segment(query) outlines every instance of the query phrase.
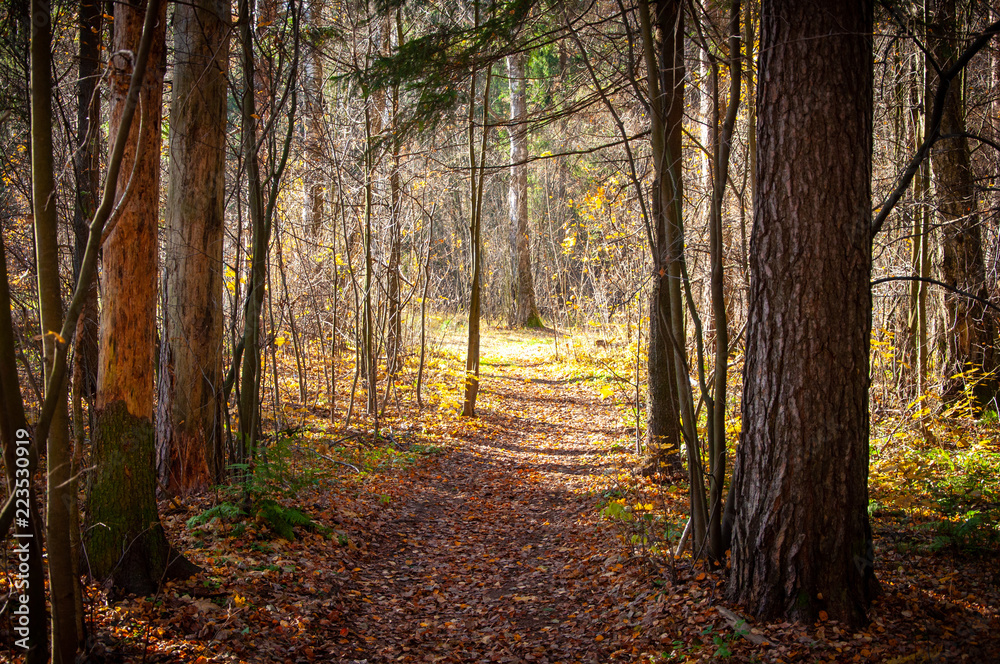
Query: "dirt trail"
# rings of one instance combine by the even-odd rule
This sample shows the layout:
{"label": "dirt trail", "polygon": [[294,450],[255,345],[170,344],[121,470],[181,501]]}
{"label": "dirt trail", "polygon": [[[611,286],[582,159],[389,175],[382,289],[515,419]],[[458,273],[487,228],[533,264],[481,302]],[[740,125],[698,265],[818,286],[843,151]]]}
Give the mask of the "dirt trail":
{"label": "dirt trail", "polygon": [[428,467],[425,481],[385,512],[369,560],[358,577],[367,611],[356,618],[352,627],[367,655],[347,661],[518,662],[601,662],[628,658],[632,650],[615,652],[617,635],[626,625],[607,624],[601,613],[615,614],[636,592],[626,581],[622,546],[596,513],[593,476],[612,470],[607,442],[623,433],[615,415],[595,395],[570,381],[546,381],[544,361],[530,366],[485,366],[479,414],[485,425],[481,436],[468,436],[465,443]]}

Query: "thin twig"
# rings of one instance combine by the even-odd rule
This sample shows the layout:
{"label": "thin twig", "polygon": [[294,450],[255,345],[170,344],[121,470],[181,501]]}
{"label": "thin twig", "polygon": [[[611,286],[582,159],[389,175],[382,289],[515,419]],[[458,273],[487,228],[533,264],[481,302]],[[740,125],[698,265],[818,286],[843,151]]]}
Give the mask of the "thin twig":
{"label": "thin twig", "polygon": [[360,469],[356,466],[347,462],[342,461],[321,453],[309,448],[293,444],[289,446],[297,450],[311,453],[312,454],[334,463],[345,466],[354,470],[355,472],[360,474]]}

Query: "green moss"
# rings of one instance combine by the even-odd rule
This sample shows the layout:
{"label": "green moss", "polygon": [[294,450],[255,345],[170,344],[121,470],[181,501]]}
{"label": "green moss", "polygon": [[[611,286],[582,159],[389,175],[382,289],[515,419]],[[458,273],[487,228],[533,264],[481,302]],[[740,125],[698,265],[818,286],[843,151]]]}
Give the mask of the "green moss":
{"label": "green moss", "polygon": [[544,329],[545,327],[544,323],[540,316],[536,313],[530,316],[524,323],[524,328],[535,329]]}
{"label": "green moss", "polygon": [[154,454],[154,429],[151,420],[131,415],[123,401],[116,401],[97,412],[92,458],[94,468],[90,475],[87,494],[88,522],[85,532],[85,541],[90,569],[96,578],[102,581],[110,579],[114,588],[126,593],[147,594],[156,590],[167,566],[170,549],[159,519],[155,497],[156,481]]}
{"label": "green moss", "polygon": [[266,522],[274,532],[283,538],[290,541],[295,539],[293,528],[297,526],[313,528],[316,526],[310,517],[297,509],[285,507],[272,500],[264,499],[257,504],[257,518]]}

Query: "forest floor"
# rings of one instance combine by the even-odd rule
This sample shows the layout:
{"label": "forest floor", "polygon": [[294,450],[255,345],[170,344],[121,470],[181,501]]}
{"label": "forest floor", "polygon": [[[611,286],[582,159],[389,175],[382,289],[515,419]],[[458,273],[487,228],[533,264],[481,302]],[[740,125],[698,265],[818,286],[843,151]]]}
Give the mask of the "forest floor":
{"label": "forest floor", "polygon": [[[858,631],[828,620],[813,624],[745,624],[724,600],[726,574],[671,555],[684,521],[687,488],[679,482],[654,483],[633,475],[634,422],[627,424],[628,384],[588,341],[490,331],[495,341],[484,347],[477,418],[458,418],[457,377],[462,357],[439,348],[429,364],[423,410],[410,405],[383,421],[385,435],[376,443],[355,432],[323,427],[323,407],[287,408],[286,429],[273,444],[253,495],[261,509],[249,518],[231,518],[219,507],[236,501],[224,491],[162,504],[163,521],[170,535],[205,572],[187,582],[169,583],[156,597],[107,602],[98,588],[88,588],[96,646],[91,661],[170,662],[689,662],[991,662],[1000,650],[1000,601],[994,559],[923,552],[898,546],[899,523],[876,518],[878,569],[884,592],[872,608],[873,623]],[[266,506],[301,510],[313,523],[294,522],[291,539],[275,537]],[[215,505],[218,519],[196,518]],[[412,399],[410,376],[402,399]]]}

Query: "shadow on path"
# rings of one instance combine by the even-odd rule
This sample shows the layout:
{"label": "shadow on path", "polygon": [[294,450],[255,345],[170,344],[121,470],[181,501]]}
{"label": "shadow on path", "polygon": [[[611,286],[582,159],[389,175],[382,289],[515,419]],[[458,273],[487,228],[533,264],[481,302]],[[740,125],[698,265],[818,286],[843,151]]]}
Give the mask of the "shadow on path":
{"label": "shadow on path", "polygon": [[[611,565],[620,569],[620,543],[597,516],[594,476],[610,470],[610,457],[591,441],[607,440],[609,431],[621,431],[612,412],[588,392],[567,382],[547,381],[562,386],[556,394],[539,395],[539,380],[523,381],[492,384],[489,402],[483,404],[483,431],[499,432],[467,437],[460,447],[444,455],[426,472],[426,480],[407,497],[387,510],[369,564],[359,577],[367,611],[355,618],[353,629],[366,651],[366,662],[584,662],[627,661],[604,635],[603,612],[623,599],[609,581]],[[511,367],[514,380],[523,369]]]}

